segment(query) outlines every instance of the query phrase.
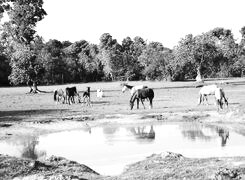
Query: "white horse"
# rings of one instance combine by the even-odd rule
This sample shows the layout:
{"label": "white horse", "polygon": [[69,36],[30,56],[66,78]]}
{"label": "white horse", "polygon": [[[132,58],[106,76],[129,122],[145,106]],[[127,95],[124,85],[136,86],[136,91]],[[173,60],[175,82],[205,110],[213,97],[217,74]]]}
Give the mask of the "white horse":
{"label": "white horse", "polygon": [[202,102],[203,104],[205,99],[207,104],[208,104],[208,101],[207,96],[210,95],[215,95],[215,90],[218,88],[217,85],[206,85],[208,86],[204,86],[200,89],[199,94],[199,106]]}
{"label": "white horse", "polygon": [[123,83],[122,86],[123,86],[122,90],[123,94],[128,88],[130,91],[131,97],[137,90],[147,88],[149,87],[143,85],[133,86],[129,85],[125,83]]}
{"label": "white horse", "polygon": [[99,98],[103,98],[104,94],[102,90],[103,89],[97,89],[97,97]]}
{"label": "white horse", "polygon": [[226,97],[225,96],[224,90],[221,88],[217,88],[216,87],[215,92],[214,96],[215,94],[216,103],[218,107],[218,111],[219,109],[223,109],[223,99],[225,103],[228,108],[228,101]]}

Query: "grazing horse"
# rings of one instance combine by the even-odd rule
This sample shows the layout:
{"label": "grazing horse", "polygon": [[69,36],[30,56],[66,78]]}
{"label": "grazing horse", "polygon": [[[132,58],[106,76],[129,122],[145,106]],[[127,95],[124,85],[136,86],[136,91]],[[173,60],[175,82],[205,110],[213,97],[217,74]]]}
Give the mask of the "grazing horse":
{"label": "grazing horse", "polygon": [[153,89],[149,88],[145,88],[143,89],[139,89],[131,96],[130,103],[130,107],[132,111],[134,104],[134,102],[137,98],[137,109],[139,109],[139,100],[141,100],[141,102],[145,110],[145,107],[143,101],[145,99],[149,99],[150,105],[150,110],[153,107],[152,102],[154,97],[154,93]]}
{"label": "grazing horse", "polygon": [[202,102],[203,104],[205,100],[208,105],[208,101],[207,96],[209,95],[213,95],[215,94],[215,90],[218,88],[217,85],[206,85],[208,86],[204,86],[200,89],[199,94],[199,104],[198,104],[199,106]]}
{"label": "grazing horse", "polygon": [[143,85],[133,86],[129,85],[125,83],[123,83],[122,86],[123,86],[122,90],[123,94],[128,88],[130,90],[130,94],[133,95],[138,89],[142,89],[147,88],[149,87]]}
{"label": "grazing horse", "polygon": [[79,93],[78,95],[77,90],[75,86],[73,87],[68,87],[65,89],[66,95],[66,99],[69,104],[75,103],[74,96],[78,96],[78,100],[80,103]]}
{"label": "grazing horse", "polygon": [[66,97],[66,96],[65,92],[61,89],[55,89],[54,92],[54,102],[55,100],[57,104],[62,98],[63,100],[62,104],[63,103],[65,103]]}
{"label": "grazing horse", "polygon": [[228,108],[228,101],[226,97],[225,96],[224,90],[221,88],[217,88],[216,87],[215,92],[214,96],[215,94],[216,103],[218,107],[218,111],[219,109],[223,109],[223,99],[225,103]]}

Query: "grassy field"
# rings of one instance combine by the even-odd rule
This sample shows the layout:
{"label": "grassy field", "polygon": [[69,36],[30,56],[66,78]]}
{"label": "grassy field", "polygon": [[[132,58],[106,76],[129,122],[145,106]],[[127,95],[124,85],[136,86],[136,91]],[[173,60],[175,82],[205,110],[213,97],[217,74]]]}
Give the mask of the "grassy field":
{"label": "grassy field", "polygon": [[[140,103],[140,109],[136,109],[136,102],[133,110],[129,110],[129,103],[130,95],[129,90],[122,94],[120,82],[89,83],[83,84],[73,84],[50,86],[39,86],[39,90],[46,91],[49,93],[26,94],[30,89],[27,87],[22,87],[0,88],[0,115],[1,121],[11,120],[35,119],[42,116],[44,118],[59,118],[59,116],[93,115],[96,116],[108,114],[149,114],[153,113],[176,112],[203,111],[216,111],[216,107],[214,104],[214,97],[209,97],[210,106],[197,106],[198,102],[198,93],[200,88],[195,87],[195,82],[154,82],[146,81],[142,82],[139,81],[135,82],[131,82],[128,84],[135,85],[143,84],[154,89],[155,95],[153,102],[153,109],[149,109],[149,102],[145,101],[146,109],[144,109]],[[57,88],[64,88],[68,86],[75,86],[76,86],[80,94],[87,89],[88,86],[91,87],[91,95],[92,107],[88,107],[83,104],[74,104],[70,105],[66,104],[56,104],[53,99],[53,90]],[[244,91],[245,81],[242,79],[228,79],[230,80],[214,81],[206,81],[207,84],[219,83],[224,89],[229,101],[229,109],[234,109],[245,104],[245,96]],[[99,88],[103,89],[105,96],[104,98],[96,98],[96,89]]]}

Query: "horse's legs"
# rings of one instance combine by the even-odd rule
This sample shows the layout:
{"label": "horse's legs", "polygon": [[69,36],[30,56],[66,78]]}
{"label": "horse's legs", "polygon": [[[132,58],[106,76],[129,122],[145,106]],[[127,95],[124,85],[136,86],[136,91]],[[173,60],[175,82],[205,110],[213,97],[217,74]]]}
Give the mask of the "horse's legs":
{"label": "horse's legs", "polygon": [[140,99],[142,104],[145,110],[144,102],[143,104],[143,99]]}
{"label": "horse's legs", "polygon": [[66,102],[66,96],[64,95],[60,98],[63,98],[63,102],[61,103],[65,104]]}
{"label": "horse's legs", "polygon": [[223,106],[222,99],[217,99],[216,101],[218,109],[218,111],[221,109],[223,109]]}
{"label": "horse's legs", "polygon": [[203,95],[203,103],[205,100],[207,106],[208,104],[209,106],[207,95]]}
{"label": "horse's legs", "polygon": [[153,107],[152,101],[154,100],[150,99],[149,98],[150,104],[150,109],[154,108]]}
{"label": "horse's legs", "polygon": [[225,96],[224,92],[222,90],[222,99],[224,99],[224,101],[227,107],[228,107],[228,101],[226,97]]}
{"label": "horse's legs", "polygon": [[75,103],[75,101],[74,96],[71,96],[71,100],[74,105]]}
{"label": "horse's legs", "polygon": [[68,102],[70,106],[71,104],[71,96],[68,96]]}
{"label": "horse's legs", "polygon": [[139,98],[137,98],[137,109],[139,109]]}

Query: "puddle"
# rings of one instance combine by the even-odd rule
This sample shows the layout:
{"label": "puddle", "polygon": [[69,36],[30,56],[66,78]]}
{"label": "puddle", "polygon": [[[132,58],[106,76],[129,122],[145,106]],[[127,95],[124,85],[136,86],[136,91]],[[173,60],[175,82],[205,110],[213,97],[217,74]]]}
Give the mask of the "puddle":
{"label": "puddle", "polygon": [[190,123],[180,123],[176,124],[170,123],[160,123],[162,124],[127,125],[106,125],[101,127],[89,128],[81,130],[61,132],[37,137],[30,136],[22,137],[4,141],[0,141],[0,153],[13,156],[37,159],[41,159],[52,155],[64,157],[68,159],[73,160],[86,165],[103,175],[113,175],[120,174],[126,165],[142,160],[146,157],[154,153],[159,153],[169,151],[182,154],[187,157],[198,157],[196,158],[231,156],[245,156],[245,136],[216,127],[206,126],[202,124]]}

